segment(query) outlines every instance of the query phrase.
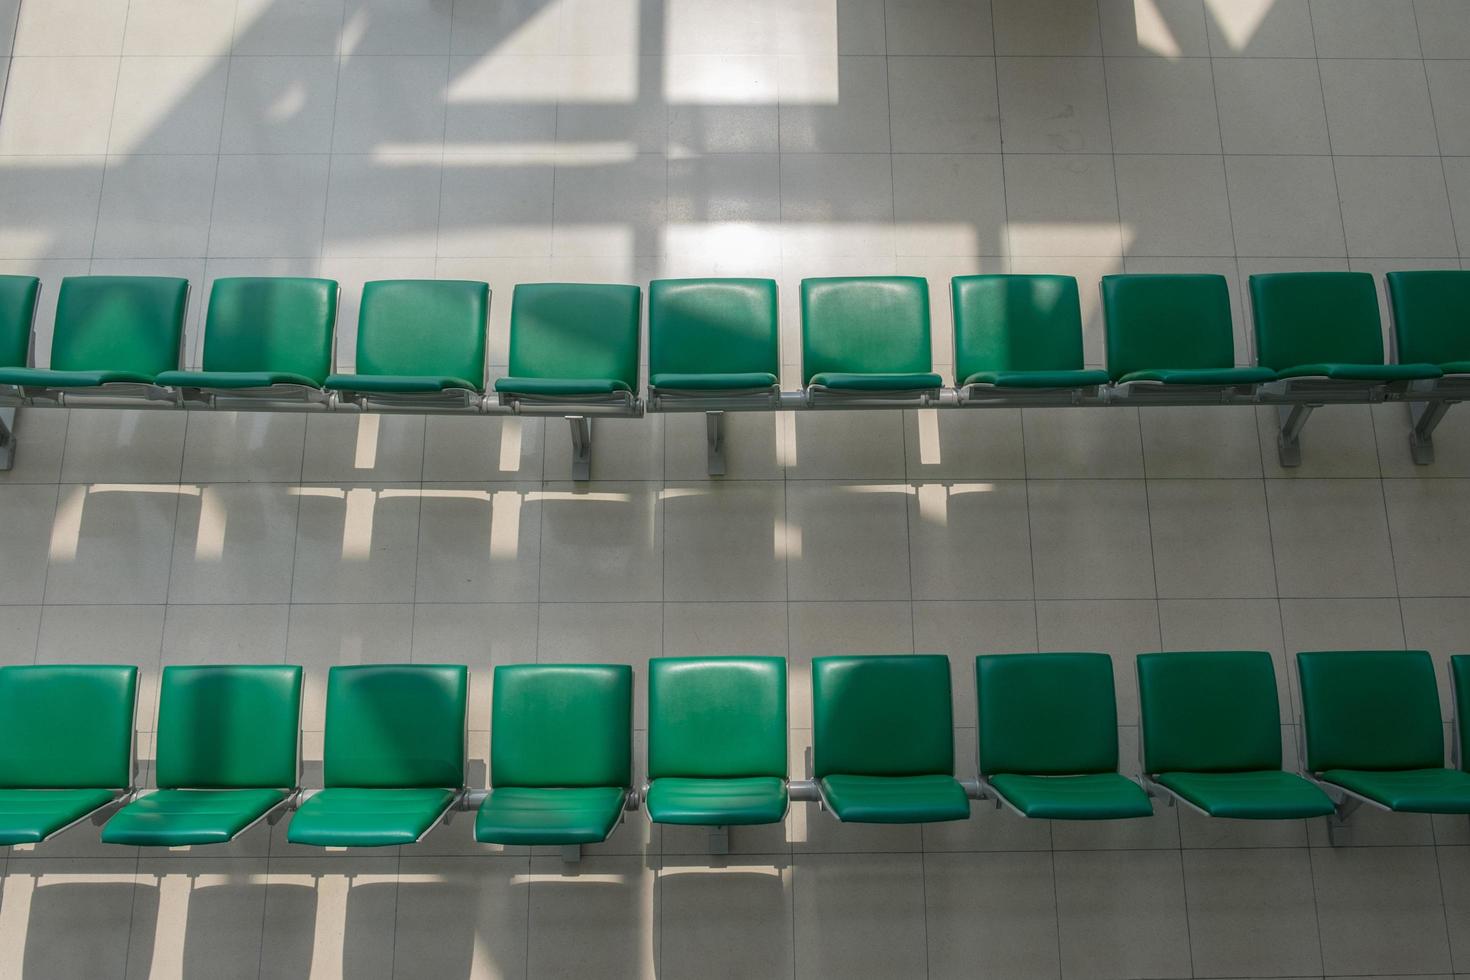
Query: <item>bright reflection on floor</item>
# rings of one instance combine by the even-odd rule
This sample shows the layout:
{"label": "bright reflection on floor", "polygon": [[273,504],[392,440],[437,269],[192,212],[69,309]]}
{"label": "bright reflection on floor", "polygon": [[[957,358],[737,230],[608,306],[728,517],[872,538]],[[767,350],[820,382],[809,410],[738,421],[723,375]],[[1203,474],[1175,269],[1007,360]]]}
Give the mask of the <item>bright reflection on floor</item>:
{"label": "bright reflection on floor", "polygon": [[1219,27],[1231,49],[1242,52],[1261,27],[1265,19],[1279,0],[1205,0],[1207,13]]}
{"label": "bright reflection on floor", "polygon": [[94,484],[89,486],[75,486],[62,489],[53,519],[49,547],[49,557],[52,562],[70,562],[76,559],[80,540],[83,517],[87,499],[91,494],[161,494],[185,496],[199,496],[200,487],[145,484]]}
{"label": "bright reflection on floor", "polygon": [[916,412],[918,428],[920,461],[921,465],[939,465],[942,461],[938,415],[938,409],[921,409]]}
{"label": "bright reflection on floor", "polygon": [[496,491],[491,500],[492,511],[489,552],[492,558],[513,559],[517,557],[519,549],[522,497],[520,493],[513,491]]}
{"label": "bright reflection on floor", "polygon": [[1146,48],[1162,56],[1176,58],[1182,56],[1182,51],[1173,33],[1155,0],[1134,0],[1133,4],[1137,41],[1141,47]]}
{"label": "bright reflection on floor", "polygon": [[369,470],[375,468],[377,457],[381,416],[369,414],[361,414],[358,419],[354,463],[354,468],[360,470]]}
{"label": "bright reflection on floor", "polygon": [[196,536],[195,559],[199,561],[219,561],[222,557],[228,516],[218,488],[206,487],[202,491]]}
{"label": "bright reflection on floor", "polygon": [[500,430],[498,470],[502,472],[519,472],[521,465],[521,458],[523,434],[523,421],[517,417],[502,419]]}
{"label": "bright reflection on floor", "polygon": [[795,559],[799,560],[802,556],[802,530],[800,526],[778,518],[773,523],[773,551],[775,559]]}
{"label": "bright reflection on floor", "polygon": [[366,488],[356,488],[346,492],[346,503],[342,536],[341,557],[345,560],[362,560],[367,558],[371,551],[376,494],[373,490]]}

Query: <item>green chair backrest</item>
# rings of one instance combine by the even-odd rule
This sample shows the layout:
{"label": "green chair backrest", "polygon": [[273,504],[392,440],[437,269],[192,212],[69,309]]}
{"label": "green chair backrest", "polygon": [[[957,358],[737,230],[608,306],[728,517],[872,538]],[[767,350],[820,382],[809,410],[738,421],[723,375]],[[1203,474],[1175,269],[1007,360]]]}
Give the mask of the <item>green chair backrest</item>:
{"label": "green chair backrest", "polygon": [[1441,364],[1470,361],[1470,270],[1435,270],[1430,271],[1392,272],[1386,275],[1399,362]]}
{"label": "green chair backrest", "polygon": [[486,368],[486,336],[490,290],[486,282],[454,280],[383,280],[364,283],[359,312],[356,358],[356,373],[368,375],[449,377],[474,383],[478,391],[484,388]]}
{"label": "green chair backrest", "polygon": [[1083,332],[1077,281],[1069,275],[993,275],[953,276],[951,284],[953,310],[956,378],[961,381],[980,372],[1080,370],[1084,366]]}
{"label": "green chair backrest", "polygon": [[467,670],[463,665],[342,665],[329,670],[324,755],[324,786],[366,788],[460,787],[464,783]]}
{"label": "green chair backrest", "polygon": [[823,656],[812,661],[813,735],[813,767],[817,779],[832,774],[900,776],[934,774],[953,775],[953,735],[949,659],[942,655]]}
{"label": "green chair backrest", "polygon": [[1383,364],[1383,346],[1380,316],[1373,276],[1363,272],[1300,272],[1251,275],[1250,282],[1258,365],[1277,370],[1320,363]]}
{"label": "green chair backrest", "polygon": [[297,784],[302,668],[294,665],[248,665],[240,666],[167,666],[162,673],[156,749],[156,772],[158,788],[291,788]]}
{"label": "green chair backrest", "polygon": [[50,665],[0,667],[0,788],[62,789],[67,788],[123,789],[132,785],[134,717],[137,687],[137,667],[117,665]]}
{"label": "green chair backrest", "polygon": [[63,278],[58,295],[50,362],[51,369],[71,371],[122,371],[151,376],[179,367],[189,282],[180,278],[129,276],[79,276]]}
{"label": "green chair backrest", "polygon": [[333,333],[337,316],[338,284],[329,279],[285,277],[234,277],[216,279],[211,288],[204,335],[203,368],[207,371],[232,372],[284,372],[306,376],[320,385],[333,370]]}
{"label": "green chair backrest", "polygon": [[1143,653],[1136,658],[1145,772],[1151,774],[1169,772],[1225,772],[1281,769],[1282,761],[1280,708],[1271,654],[1261,651]]}
{"label": "green chair backrest", "polygon": [[496,666],[492,699],[490,784],[494,786],[548,787],[631,786],[632,668],[626,665],[523,665]]}
{"label": "green chair backrest", "polygon": [[39,279],[32,276],[0,275],[0,367],[27,367],[30,351],[30,338],[33,326],[40,285]]}
{"label": "green chair backrest", "polygon": [[1454,700],[1456,724],[1458,739],[1459,765],[1462,770],[1470,771],[1470,655],[1454,655],[1450,659],[1454,690]]}
{"label": "green chair backrest", "polygon": [[1118,735],[1112,659],[1101,653],[1041,653],[977,656],[975,663],[977,694],[979,769],[985,775],[1007,773],[1059,775],[1118,771]]}
{"label": "green chair backrest", "polygon": [[630,390],[636,390],[640,351],[641,290],[639,286],[583,283],[525,283],[515,286],[510,325],[509,372],[514,378],[607,379],[623,381]]}
{"label": "green chair backrest", "polygon": [[817,373],[916,373],[932,371],[928,284],[924,278],[903,276],[871,277],[805,278],[801,284],[802,352],[802,378],[805,385]]}
{"label": "green chair backrest", "polygon": [[779,345],[776,283],[771,279],[704,278],[653,280],[649,287],[650,373],[760,373],[779,375]]}
{"label": "green chair backrest", "polygon": [[787,707],[785,659],[777,657],[655,658],[649,662],[649,777],[746,777],[787,775]]}
{"label": "green chair backrest", "polygon": [[1109,376],[1115,381],[1132,372],[1154,369],[1226,369],[1235,367],[1234,339],[1228,284],[1224,276],[1208,274],[1133,274],[1103,276],[1101,285]]}
{"label": "green chair backrest", "polygon": [[1314,773],[1334,769],[1385,770],[1436,768],[1444,765],[1444,731],[1434,668],[1427,651],[1333,651],[1297,653],[1308,769]]}

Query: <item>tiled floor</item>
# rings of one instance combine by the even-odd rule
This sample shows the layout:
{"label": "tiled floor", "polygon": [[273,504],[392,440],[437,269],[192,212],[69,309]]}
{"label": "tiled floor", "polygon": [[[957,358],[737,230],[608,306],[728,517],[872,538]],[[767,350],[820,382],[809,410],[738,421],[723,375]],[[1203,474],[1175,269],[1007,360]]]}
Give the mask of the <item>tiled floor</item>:
{"label": "tiled floor", "polygon": [[[0,0],[0,271],[43,275],[49,299],[66,273],[163,272],[193,279],[192,360],[204,286],[219,274],[310,273],[341,279],[349,326],[360,282],[382,276],[470,277],[495,287],[492,359],[503,364],[511,284],[546,278],[643,281],[659,275],[750,274],[777,277],[789,329],[800,277],[836,273],[922,273],[934,287],[936,361],[950,361],[947,277],[974,271],[1060,271],[1082,279],[1090,361],[1102,358],[1094,280],[1118,271],[1220,271],[1233,283],[1241,360],[1248,359],[1243,279],[1274,269],[1459,267],[1470,233],[1470,58],[1470,4],[1460,0],[183,0]],[[598,423],[594,483],[571,485],[563,423],[450,419],[23,413],[17,469],[0,477],[0,660],[119,660],[142,665],[145,757],[161,664],[255,660],[306,664],[308,757],[320,758],[325,670],[332,664],[414,659],[472,664],[474,778],[484,779],[491,665],[750,651],[790,657],[793,771],[809,742],[809,658],[829,652],[938,651],[953,657],[959,765],[974,765],[968,658],[981,651],[1097,648],[1117,655],[1123,759],[1136,758],[1137,699],[1128,658],[1144,650],[1244,646],[1277,655],[1287,747],[1295,743],[1291,651],[1348,645],[1470,650],[1470,409],[1450,414],[1434,468],[1410,464],[1403,407],[1323,409],[1309,424],[1301,470],[1277,467],[1271,414],[1239,409],[752,415],[730,419],[728,478],[709,481],[697,416]],[[262,831],[210,853],[102,849],[89,826],[33,851],[0,852],[0,976],[945,976],[1107,978],[1470,974],[1470,827],[1464,819],[1362,818],[1353,848],[1329,848],[1323,826],[1214,824],[1170,809],[1127,825],[1032,825],[978,806],[968,824],[846,828],[801,805],[782,827],[736,831],[729,860],[709,860],[700,833],[649,830],[641,813],[570,873],[553,855],[474,847],[465,819],[402,853],[322,854]],[[788,328],[783,351],[793,376],[799,344]]]}

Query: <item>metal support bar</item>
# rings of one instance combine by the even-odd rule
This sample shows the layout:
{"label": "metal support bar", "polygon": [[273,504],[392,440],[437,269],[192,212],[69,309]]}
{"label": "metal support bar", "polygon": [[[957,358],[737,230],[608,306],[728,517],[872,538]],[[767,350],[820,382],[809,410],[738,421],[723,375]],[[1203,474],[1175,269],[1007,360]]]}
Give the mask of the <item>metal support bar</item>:
{"label": "metal support bar", "polygon": [[16,443],[15,432],[17,409],[12,408],[0,408],[0,471],[8,471],[12,469],[14,462]]}
{"label": "metal support bar", "polygon": [[1279,427],[1278,440],[1278,456],[1280,465],[1287,468],[1301,466],[1300,432],[1317,405],[1303,403],[1288,405],[1277,405]]}
{"label": "metal support bar", "polygon": [[1453,403],[1448,401],[1431,401],[1429,402],[1410,402],[1410,408],[1412,427],[1409,437],[1411,455],[1414,463],[1418,465],[1427,465],[1433,463],[1435,459],[1433,436],[1434,431]]}
{"label": "metal support bar", "polygon": [[707,441],[707,473],[712,476],[721,476],[726,475],[724,411],[710,411],[706,413]]}
{"label": "metal support bar", "polygon": [[572,480],[577,481],[590,481],[591,439],[591,418],[582,415],[566,416],[571,426],[572,452]]}

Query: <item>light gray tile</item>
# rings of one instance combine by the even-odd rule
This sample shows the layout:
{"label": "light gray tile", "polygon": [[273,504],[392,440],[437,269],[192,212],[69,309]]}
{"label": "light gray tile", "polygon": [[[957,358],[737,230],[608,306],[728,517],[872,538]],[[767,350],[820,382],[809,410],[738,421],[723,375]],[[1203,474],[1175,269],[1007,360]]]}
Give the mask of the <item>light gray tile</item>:
{"label": "light gray tile", "polygon": [[1414,0],[1414,14],[1417,22],[1423,57],[1427,59],[1460,58],[1470,57],[1470,10],[1455,0]]}
{"label": "light gray tile", "polygon": [[709,867],[697,857],[684,866],[666,860],[659,874],[661,913],[661,974],[672,976],[700,976],[713,972],[729,976],[793,977],[794,973],[793,871],[784,855],[774,858],[738,858],[723,862],[721,867]]}
{"label": "light gray tile", "polygon": [[[1037,613],[1031,602],[1021,600],[1006,601],[917,601],[913,608],[913,641],[916,652],[942,653],[950,659],[953,714],[956,725],[962,728],[976,724],[975,657],[982,654],[1023,653],[1038,650]],[[960,747],[973,756],[973,737],[961,741]],[[967,771],[961,763],[959,771],[963,776]]]}
{"label": "light gray tile", "polygon": [[[134,907],[136,858],[111,856],[81,859],[47,858],[25,861],[26,871],[15,870],[5,879],[4,907],[29,913],[23,921],[24,935],[7,944],[9,948],[8,964],[16,973],[41,978],[63,978],[94,970],[97,963],[105,962],[120,966],[127,958]],[[87,930],[76,930],[78,920],[90,923]]]}
{"label": "light gray tile", "polygon": [[[556,858],[532,858],[531,866],[532,879],[529,885],[528,942],[527,965],[531,976],[584,975],[611,971],[615,977],[656,977],[655,952],[659,946],[654,908],[657,862],[647,867],[641,858],[617,857],[586,858],[569,869]],[[597,943],[567,943],[566,936],[590,930],[605,938]]]}
{"label": "light gray tile", "polygon": [[[1379,597],[1396,595],[1391,547],[1384,509],[1383,492],[1377,480],[1267,480],[1267,496],[1280,595],[1301,598],[1345,596]],[[1342,534],[1344,528],[1352,528],[1351,535]]]}
{"label": "light gray tile", "polygon": [[1101,33],[1096,5],[1075,3],[1063,0],[992,0],[996,53],[1002,55],[1097,55],[1102,53]]}
{"label": "light gray tile", "polygon": [[1052,885],[1051,855],[1043,853],[955,854],[927,863],[924,870],[929,971],[931,976],[959,977],[1052,978],[1060,971],[1056,916],[1057,898]]}
{"label": "light gray tile", "polygon": [[175,516],[180,489],[170,485],[145,486],[120,484],[62,485],[51,533],[45,602],[50,603],[162,603],[167,593]]}
{"label": "light gray tile", "polygon": [[259,156],[224,156],[220,158],[210,227],[209,254],[229,257],[292,256],[313,257],[320,254],[327,197],[329,157],[322,155],[304,156],[275,154]]}
{"label": "light gray tile", "polygon": [[1107,599],[1152,598],[1155,594],[1155,568],[1148,544],[1148,505],[1142,480],[1033,480],[1028,487],[1030,522],[1037,598],[1054,599]]}
{"label": "light gray tile", "polygon": [[423,474],[425,480],[446,481],[534,481],[542,476],[544,429],[543,420],[516,416],[489,418],[444,416],[427,418],[424,437]]}
{"label": "light gray tile", "polygon": [[784,600],[787,594],[786,567],[788,529],[785,518],[785,488],[781,482],[736,482],[675,485],[664,489],[665,575],[663,598],[673,601],[727,600]]}
{"label": "light gray tile", "polygon": [[230,604],[213,605],[171,605],[166,609],[161,654],[161,665],[180,664],[284,663],[286,656],[289,607],[281,604]]}
{"label": "light gray tile", "polygon": [[480,54],[450,57],[449,84],[446,95],[446,149],[450,154],[512,152],[519,143],[554,143],[557,133],[557,95],[570,86],[567,60],[544,54],[502,54],[497,50],[496,57],[484,57]]}
{"label": "light gray tile", "polygon": [[302,732],[320,732],[324,730],[328,674],[331,667],[378,663],[407,663],[411,661],[413,608],[410,604],[378,603],[356,604],[298,604],[290,607],[286,661],[303,665]]}
{"label": "light gray tile", "polygon": [[[334,854],[327,862],[318,857],[274,857],[270,860],[262,928],[261,975],[271,977],[301,976],[315,969],[372,978],[391,976],[395,935],[398,855],[354,854]],[[341,935],[340,941],[316,944],[317,929],[330,929],[329,935]]]}
{"label": "light gray tile", "polygon": [[1151,0],[1145,5],[1132,0],[1104,0],[1098,5],[1104,53],[1110,56],[1135,56],[1176,58],[1182,56],[1205,56],[1210,53],[1204,6],[1197,0]]}
{"label": "light gray tile", "polygon": [[1313,974],[1322,969],[1322,949],[1304,938],[1316,934],[1317,922],[1312,891],[1312,861],[1305,848],[1225,851],[1189,850],[1183,853],[1189,916],[1189,936],[1193,969],[1205,976],[1272,976],[1284,974]]}
{"label": "light gray tile", "polygon": [[439,158],[414,155],[384,157],[340,154],[333,155],[328,196],[323,254],[330,257],[398,257],[433,256],[436,247],[438,202],[441,177]]}
{"label": "light gray tile", "polygon": [[1451,211],[1462,251],[1470,245],[1470,158],[1442,158],[1450,201]]}
{"label": "light gray tile", "polygon": [[197,494],[180,495],[174,540],[169,592],[170,603],[284,603],[290,601],[299,498],[290,487],[278,484],[247,483],[203,486]]}
{"label": "light gray tile", "polygon": [[1323,60],[1319,64],[1333,149],[1335,154],[1432,155],[1439,153],[1424,66],[1417,61],[1348,59],[1343,60]]}
{"label": "light gray tile", "polygon": [[[0,25],[4,29],[15,28],[13,54],[49,56],[82,55],[120,55],[129,5],[128,0],[57,0],[46,4],[9,4],[8,17]],[[83,22],[86,30],[77,29]],[[18,22],[15,13],[17,6],[19,10]]]}
{"label": "light gray tile", "polygon": [[[1198,407],[1172,407],[1164,411],[1143,411],[1139,414],[1146,472],[1150,478],[1246,478],[1262,476],[1261,454],[1254,409],[1247,407],[1202,406]],[[1237,360],[1243,359],[1244,352],[1237,345]]]}
{"label": "light gray tile", "polygon": [[810,412],[776,417],[775,421],[782,429],[781,457],[788,480],[835,479],[899,480],[904,478],[902,412],[865,413],[862,429],[855,429],[837,413]]}
{"label": "light gray tile", "polygon": [[1353,847],[1312,849],[1313,874],[1325,972],[1336,974],[1350,970],[1380,972],[1403,970],[1416,973],[1442,972],[1450,967],[1450,955],[1434,850],[1430,848]]}
{"label": "light gray tile", "polygon": [[467,726],[472,731],[486,731],[490,726],[492,670],[497,665],[535,662],[537,656],[538,604],[505,602],[436,604],[419,601],[414,604],[412,631],[412,660],[417,663],[460,662],[470,667],[470,688]]}
{"label": "light gray tile", "polygon": [[349,35],[352,43],[344,44],[345,54],[379,55],[428,55],[448,53],[454,0],[347,0],[346,23],[362,26],[357,33]]}
{"label": "light gray tile", "polygon": [[301,478],[307,418],[281,413],[211,412],[194,414],[187,419],[181,480],[191,482],[295,482]]}
{"label": "light gray tile", "polygon": [[[226,153],[325,153],[330,151],[337,90],[338,60],[328,56],[262,56],[233,58],[230,63],[228,93],[225,102],[220,152]],[[292,4],[299,9],[305,4]]]}
{"label": "light gray tile", "polygon": [[1462,540],[1470,521],[1465,495],[1468,484],[1462,480],[1395,480],[1382,482],[1392,540],[1399,594],[1421,596],[1452,595],[1470,595],[1470,573],[1454,545],[1455,540]]}
{"label": "light gray tile", "polygon": [[1219,153],[1220,136],[1210,63],[1207,59],[1108,58],[1106,64],[1108,104],[1114,151],[1125,153]]}
{"label": "light gray tile", "polygon": [[1118,214],[1114,168],[1110,157],[1098,155],[1017,155],[1006,156],[1005,171],[1011,249],[1014,256],[1121,256],[1122,240]]}
{"label": "light gray tile", "polygon": [[1470,908],[1470,877],[1466,873],[1470,868],[1470,847],[1439,847],[1436,852],[1442,889],[1444,894],[1444,908],[1450,943],[1455,965],[1462,968],[1470,958],[1470,918],[1465,914]]}
{"label": "light gray tile", "polygon": [[1413,257],[1453,256],[1456,252],[1456,242],[1439,162],[1431,158],[1355,157],[1338,159],[1335,165],[1349,252],[1352,256]]}
{"label": "light gray tile", "polygon": [[[400,862],[393,953],[395,973],[411,973],[426,970],[450,976],[526,976],[527,929],[527,904],[523,888],[515,886],[516,877],[528,874],[530,858],[524,856],[424,857],[407,856]],[[493,935],[493,942],[480,938]]]}
{"label": "light gray tile", "polygon": [[1161,598],[1250,598],[1275,596],[1276,587],[1265,495],[1261,482],[1254,480],[1158,480],[1148,483],[1150,529]]}
{"label": "light gray tile", "polygon": [[995,154],[898,154],[893,157],[894,217],[897,223],[897,254],[917,256],[1004,255],[1008,251],[1006,207],[1002,157]]}
{"label": "light gray tile", "polygon": [[0,254],[16,259],[90,257],[103,176],[103,157],[9,157],[0,159],[0,207],[8,217],[0,229]]}
{"label": "light gray tile", "polygon": [[885,256],[891,258],[895,253],[893,173],[889,154],[856,153],[848,154],[782,154],[780,179],[783,255],[786,259]]}
{"label": "light gray tile", "polygon": [[205,255],[218,157],[197,155],[160,155],[109,158],[104,180],[93,254],[107,258],[187,258]]}
{"label": "light gray tile", "polygon": [[1234,154],[1324,154],[1330,151],[1326,114],[1317,64],[1313,59],[1219,59],[1214,65],[1214,77],[1224,152]]}
{"label": "light gray tile", "polygon": [[885,5],[887,55],[988,55],[993,51],[990,3],[986,2],[966,2],[962,0],[890,0]]}
{"label": "light gray tile", "polygon": [[[5,513],[5,520],[0,523],[0,548],[7,558],[0,566],[0,602],[6,605],[39,604],[43,598],[46,579],[44,571],[52,544],[58,498],[58,486],[45,484],[25,485],[0,485],[0,513]],[[74,494],[68,500],[69,506],[76,507]]]}
{"label": "light gray tile", "polygon": [[924,917],[923,863],[918,855],[803,855],[795,866],[795,923],[797,975],[805,976],[848,976],[859,973],[888,976],[912,975],[926,969],[926,953],[920,925]]}
{"label": "light gray tile", "polygon": [[1257,408],[1257,417],[1263,467],[1267,478],[1312,479],[1322,477],[1379,477],[1379,466],[1370,411],[1367,406],[1341,405],[1321,407],[1314,412],[1302,434],[1303,456],[1301,466],[1288,468],[1280,466],[1276,447],[1279,431],[1278,414],[1274,408]]}
{"label": "light gray tile", "polygon": [[[814,152],[847,153],[886,152],[890,149],[888,119],[889,89],[886,59],[873,57],[841,56],[836,59],[834,85],[841,98],[794,100],[783,94],[780,109],[780,144],[783,152]],[[780,90],[800,92],[813,84],[811,74],[815,72],[833,73],[831,62],[781,59]]]}
{"label": "light gray tile", "polygon": [[788,650],[787,605],[783,602],[722,602],[665,602],[663,606],[663,655],[668,656],[715,656],[739,653],[764,656],[785,656]]}
{"label": "light gray tile", "polygon": [[1326,59],[1355,58],[1417,58],[1421,55],[1412,0],[1309,0],[1318,56]]}
{"label": "light gray tile", "polygon": [[1188,256],[1234,255],[1234,243],[1224,169],[1221,159],[1213,156],[1178,155],[1124,156],[1115,157],[1120,212],[1125,252],[1128,256]]}
{"label": "light gray tile", "polygon": [[1111,151],[1112,145],[1104,67],[1101,58],[1055,57],[1001,57],[997,61],[1001,123],[1008,153],[1094,153]]}
{"label": "light gray tile", "polygon": [[445,111],[443,93],[447,78],[447,58],[424,56],[363,56],[344,59],[339,75],[332,146],[334,153],[406,153],[437,152],[443,144]]}
{"label": "light gray tile", "polygon": [[1021,478],[1026,474],[1020,411],[1002,410],[959,412],[919,410],[905,414],[904,446],[910,480],[981,479]]}
{"label": "light gray tile", "polygon": [[110,154],[150,153],[211,154],[219,149],[229,63],[209,56],[167,57],[146,56],[122,58],[108,141]]}
{"label": "light gray tile", "polygon": [[330,487],[302,487],[297,522],[296,563],[292,580],[291,601],[297,603],[376,603],[413,602],[415,582],[405,571],[415,566],[419,535],[420,499],[419,491],[404,487],[377,488],[366,486]]}
{"label": "light gray tile", "polygon": [[541,505],[541,597],[546,601],[608,602],[656,601],[662,597],[663,522],[658,489],[648,484],[597,483],[584,486],[549,484],[539,494]]}
{"label": "light gray tile", "polygon": [[257,976],[266,888],[267,862],[263,854],[251,857],[150,857],[139,860],[127,961],[127,976],[148,976],[166,963],[178,965],[185,974],[205,972],[224,978]]}
{"label": "light gray tile", "polygon": [[[784,544],[790,600],[862,600],[907,599],[912,595],[907,550],[907,488],[901,484],[805,481],[787,484]],[[846,534],[846,528],[863,527],[861,535]]]}
{"label": "light gray tile", "polygon": [[307,421],[302,479],[309,482],[342,483],[363,483],[369,481],[417,481],[422,479],[425,423],[424,418],[411,416],[339,415],[310,415]]}
{"label": "light gray tile", "polygon": [[1179,976],[1190,972],[1190,936],[1185,914],[1185,897],[1180,853],[1165,851],[1099,852],[1057,852],[1055,856],[1059,934],[1063,975],[1070,977],[1106,978]]}
{"label": "light gray tile", "polygon": [[557,166],[553,210],[552,247],[554,255],[627,257],[634,254],[661,255],[664,245],[661,230],[667,218],[667,161],[662,155],[640,154],[628,161],[602,166]]}
{"label": "light gray tile", "polygon": [[423,486],[419,522],[418,571],[415,586],[415,600],[431,602],[513,602],[536,601],[539,595],[540,506],[532,484],[435,484]]}
{"label": "light gray tile", "polygon": [[1237,57],[1316,57],[1316,52],[1311,15],[1307,0],[1276,0],[1268,7],[1238,3],[1233,0],[1205,0],[1206,18],[1210,36],[1211,52],[1216,58]]}
{"label": "light gray tile", "polygon": [[1344,649],[1402,649],[1405,642],[1398,599],[1281,599],[1281,610],[1285,648],[1289,655],[1298,651]]}
{"label": "light gray tile", "polygon": [[[131,665],[139,667],[136,721],[136,730],[151,730],[155,713],[165,611],[161,604],[143,605],[80,605],[64,607],[48,606],[43,609],[34,662],[42,664],[113,664]],[[85,846],[96,849],[95,833],[88,842],[82,834]]]}
{"label": "light gray tile", "polygon": [[984,483],[921,483],[908,496],[909,555],[914,599],[1028,599],[1032,598],[1031,552],[1027,521],[1028,509],[1026,485],[1021,480]]}
{"label": "light gray tile", "polygon": [[0,154],[32,155],[85,154],[93,155],[105,153],[120,61],[114,57],[14,57],[10,61],[6,92],[7,111],[0,125]]}
{"label": "light gray tile", "polygon": [[132,0],[129,6],[127,24],[123,42],[123,55],[218,55],[227,52],[230,47],[235,15],[235,0]]}
{"label": "light gray tile", "polygon": [[615,140],[624,145],[631,144],[643,153],[664,152],[668,136],[668,107],[663,84],[663,58],[604,53],[562,59],[566,95],[558,101],[556,112],[556,137],[565,159],[576,153],[578,143],[588,143],[595,159],[598,141]]}
{"label": "light gray tile", "polygon": [[1465,105],[1470,98],[1470,61],[1427,61],[1424,66],[1428,75],[1434,116],[1440,151],[1446,154],[1463,155],[1470,154],[1470,136],[1466,133],[1470,124],[1470,112]]}
{"label": "light gray tile", "polygon": [[970,153],[997,152],[1001,149],[999,108],[997,103],[995,66],[990,59],[967,57],[907,57],[889,59],[888,76],[891,137],[895,146],[914,153]]}
{"label": "light gray tile", "polygon": [[1345,243],[1331,158],[1312,156],[1225,156],[1226,167],[1237,253],[1246,256],[1332,256],[1345,254]]}

